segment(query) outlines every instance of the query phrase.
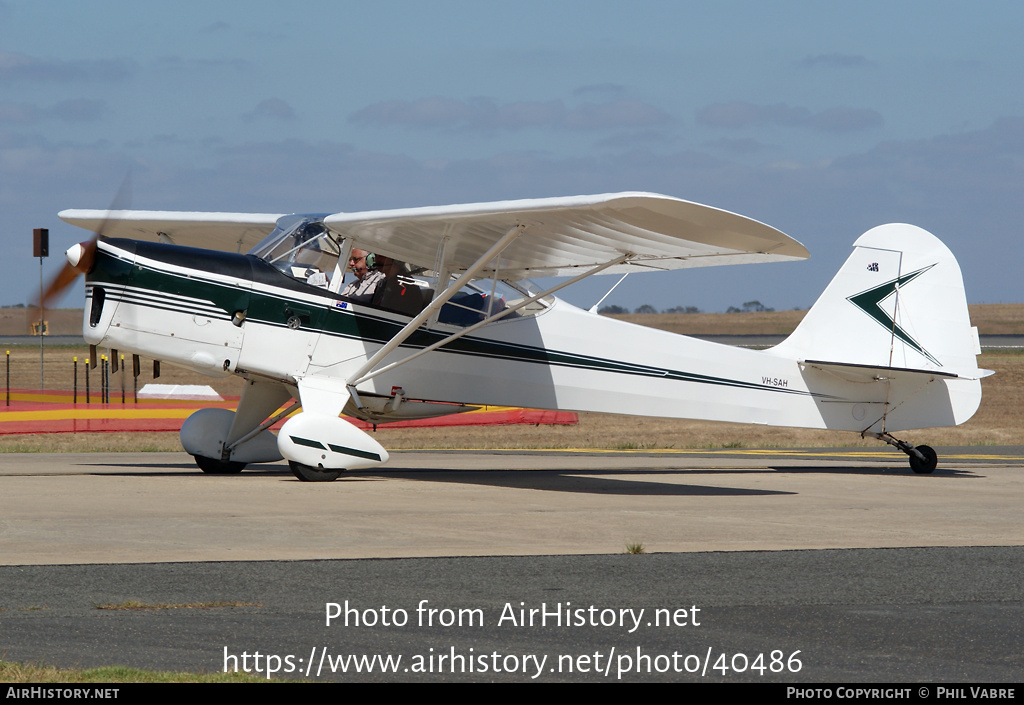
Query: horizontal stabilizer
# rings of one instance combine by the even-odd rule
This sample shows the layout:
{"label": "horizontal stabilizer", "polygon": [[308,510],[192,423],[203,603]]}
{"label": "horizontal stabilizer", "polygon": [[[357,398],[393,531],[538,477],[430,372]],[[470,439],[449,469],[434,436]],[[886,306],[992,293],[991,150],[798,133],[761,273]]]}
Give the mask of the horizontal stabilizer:
{"label": "horizontal stabilizer", "polygon": [[[851,381],[890,381],[896,378],[919,375],[941,378],[961,378],[965,376],[954,373],[935,370],[885,367],[847,363],[812,360],[805,360],[800,363],[802,368],[814,368],[833,373],[841,378]],[[977,375],[966,379],[978,379],[991,375],[993,371],[976,368]]]}

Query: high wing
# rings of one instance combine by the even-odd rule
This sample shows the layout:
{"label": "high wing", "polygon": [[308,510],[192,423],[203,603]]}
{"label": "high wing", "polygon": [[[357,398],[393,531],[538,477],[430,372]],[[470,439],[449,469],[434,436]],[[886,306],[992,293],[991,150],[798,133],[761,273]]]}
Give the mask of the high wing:
{"label": "high wing", "polygon": [[159,242],[231,252],[246,252],[272,232],[282,214],[121,210],[94,210],[70,209],[59,212],[58,216],[66,222],[94,232],[101,232],[105,236]]}
{"label": "high wing", "polygon": [[517,227],[523,229],[520,236],[503,250],[497,267],[502,278],[512,279],[542,276],[569,276],[626,255],[626,261],[604,269],[603,273],[669,270],[694,267],[807,259],[809,254],[803,245],[766,224],[723,210],[657,194],[630,192],[625,193],[332,214],[323,221],[333,231],[353,241],[360,248],[408,262],[427,265],[437,261],[441,245],[445,242],[444,262],[453,272],[469,269],[498,240]]}
{"label": "high wing", "polygon": [[[436,263],[444,242],[443,262],[452,273],[469,269],[495,242],[517,227],[521,234],[504,249],[498,266],[502,277],[512,279],[534,276],[567,276],[624,257],[625,261],[603,269],[602,273],[670,270],[694,267],[807,259],[805,246],[766,224],[720,209],[657,194],[628,192],[622,193],[332,214],[325,218],[325,225],[362,248],[408,262],[427,266]],[[63,221],[108,236],[235,252],[247,252],[272,231],[283,214],[71,209],[58,213]]]}

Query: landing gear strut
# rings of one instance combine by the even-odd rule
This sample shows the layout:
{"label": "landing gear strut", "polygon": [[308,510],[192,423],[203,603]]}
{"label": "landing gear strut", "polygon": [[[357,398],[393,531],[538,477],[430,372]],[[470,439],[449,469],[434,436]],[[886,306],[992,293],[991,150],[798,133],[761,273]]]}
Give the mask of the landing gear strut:
{"label": "landing gear strut", "polygon": [[937,468],[937,455],[934,449],[926,445],[915,446],[909,443],[895,438],[890,433],[867,433],[867,434],[899,449],[909,456],[909,463],[913,471],[918,474],[930,474]]}

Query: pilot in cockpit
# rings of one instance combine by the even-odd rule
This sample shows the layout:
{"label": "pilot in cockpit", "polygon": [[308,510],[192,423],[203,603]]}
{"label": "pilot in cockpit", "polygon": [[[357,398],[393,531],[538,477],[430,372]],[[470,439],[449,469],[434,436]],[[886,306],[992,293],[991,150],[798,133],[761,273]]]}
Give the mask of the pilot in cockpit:
{"label": "pilot in cockpit", "polygon": [[348,264],[357,278],[342,290],[341,296],[358,303],[371,303],[378,291],[383,285],[386,278],[385,273],[377,267],[378,263],[374,254],[354,247],[351,251]]}

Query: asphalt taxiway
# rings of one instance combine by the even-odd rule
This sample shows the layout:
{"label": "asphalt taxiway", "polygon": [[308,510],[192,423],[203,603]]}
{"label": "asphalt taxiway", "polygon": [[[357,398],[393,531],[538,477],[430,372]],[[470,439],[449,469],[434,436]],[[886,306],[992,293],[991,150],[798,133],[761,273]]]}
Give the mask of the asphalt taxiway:
{"label": "asphalt taxiway", "polygon": [[[0,457],[0,646],[5,659],[88,666],[103,663],[213,671],[243,653],[293,657],[276,675],[302,678],[311,661],[346,655],[398,654],[406,660],[392,673],[319,672],[322,680],[529,680],[527,655],[547,656],[539,680],[626,680],[949,681],[1014,681],[1024,665],[1024,524],[1019,518],[1024,491],[1024,448],[939,448],[940,468],[931,476],[914,476],[902,455],[889,451],[829,449],[647,453],[395,452],[388,468],[351,474],[334,483],[300,483],[280,464],[220,477],[202,475],[185,454],[11,454]],[[570,609],[570,605],[598,618],[584,624],[517,624],[505,611]],[[347,602],[365,622],[357,626],[324,625],[327,604]],[[702,625],[647,623],[659,608],[673,615],[698,606]],[[601,615],[644,610],[642,625],[600,624]],[[796,660],[780,670],[739,668],[761,655]],[[480,615],[480,625],[443,625],[445,611]],[[406,625],[381,625],[383,607],[408,613]],[[423,604],[437,610],[433,624],[416,624]],[[112,612],[97,607],[133,603],[145,609]],[[626,545],[642,546],[649,555],[625,555]],[[471,657],[488,654],[488,671]]]}
{"label": "asphalt taxiway", "polygon": [[1024,494],[1024,449],[940,449],[941,466],[932,476],[913,475],[903,454],[880,450],[829,449],[644,453],[398,452],[384,469],[352,473],[333,483],[299,483],[283,464],[260,466],[233,476],[204,476],[185,453],[103,454],[29,454],[0,456],[0,564],[39,564],[426,557],[480,555],[534,555],[620,553],[627,544],[641,544],[650,552],[906,547],[919,546],[1024,545],[1024,524],[1018,516]]}

